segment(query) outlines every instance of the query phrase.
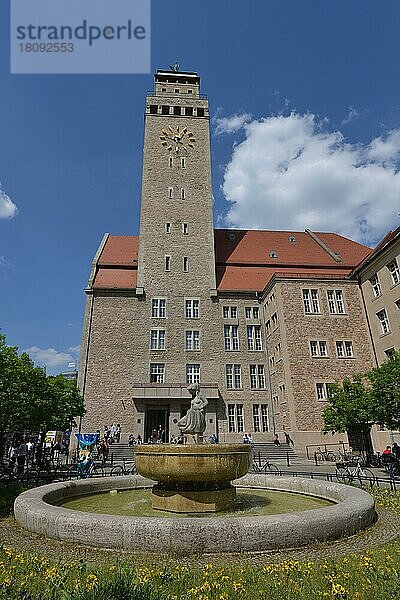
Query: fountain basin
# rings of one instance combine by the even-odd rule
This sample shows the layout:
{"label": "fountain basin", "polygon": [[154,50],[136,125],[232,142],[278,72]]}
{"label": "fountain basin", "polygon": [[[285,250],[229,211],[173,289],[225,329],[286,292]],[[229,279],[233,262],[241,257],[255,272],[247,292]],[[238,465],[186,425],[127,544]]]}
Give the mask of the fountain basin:
{"label": "fountain basin", "polygon": [[14,504],[15,518],[19,525],[26,529],[58,540],[104,548],[163,553],[170,552],[184,554],[264,551],[302,546],[319,541],[326,541],[352,535],[374,523],[376,516],[373,498],[366,492],[357,488],[331,482],[297,478],[284,478],[262,475],[247,475],[237,482],[241,487],[295,492],[323,498],[336,503],[330,506],[306,511],[260,517],[203,517],[180,518],[134,517],[107,515],[79,512],[52,505],[65,499],[104,491],[150,487],[154,482],[139,476],[112,477],[56,483],[29,490],[19,495]]}
{"label": "fountain basin", "polygon": [[248,471],[252,462],[252,455],[251,446],[244,444],[184,445],[171,444],[140,446],[135,452],[135,463],[139,474],[157,481],[152,491],[152,505],[154,509],[172,512],[197,513],[222,511],[228,509],[233,505],[236,495],[235,487],[231,486],[231,481],[243,477]]}

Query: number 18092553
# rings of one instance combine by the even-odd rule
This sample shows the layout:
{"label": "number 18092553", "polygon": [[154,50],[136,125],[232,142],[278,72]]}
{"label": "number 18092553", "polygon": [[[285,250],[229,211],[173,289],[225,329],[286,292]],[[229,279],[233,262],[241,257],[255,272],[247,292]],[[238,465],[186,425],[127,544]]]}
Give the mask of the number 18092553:
{"label": "number 18092553", "polygon": [[65,53],[74,51],[74,43],[45,42],[40,43],[20,43],[19,46],[21,52],[32,53]]}

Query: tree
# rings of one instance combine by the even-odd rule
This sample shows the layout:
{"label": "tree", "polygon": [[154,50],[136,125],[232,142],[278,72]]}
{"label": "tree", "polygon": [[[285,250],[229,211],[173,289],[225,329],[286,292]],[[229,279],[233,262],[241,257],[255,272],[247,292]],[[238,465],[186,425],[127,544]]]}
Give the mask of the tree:
{"label": "tree", "polygon": [[367,375],[371,385],[372,408],[374,422],[391,430],[398,430],[400,427],[400,352],[396,352],[393,356],[377,368],[371,370]]}
{"label": "tree", "polygon": [[342,384],[329,384],[328,406],[323,414],[324,426],[324,432],[351,432],[368,433],[374,421],[373,414],[373,403],[370,391],[366,389],[363,383],[361,375],[355,375],[353,379],[345,378]]}
{"label": "tree", "polygon": [[69,426],[73,416],[82,416],[84,412],[83,399],[76,388],[75,383],[66,380],[60,375],[54,377],[46,375],[45,369],[36,366],[26,353],[18,355],[18,348],[7,346],[5,336],[0,333],[0,452],[3,445],[2,440],[6,431],[41,431],[45,434],[48,429],[63,429]]}

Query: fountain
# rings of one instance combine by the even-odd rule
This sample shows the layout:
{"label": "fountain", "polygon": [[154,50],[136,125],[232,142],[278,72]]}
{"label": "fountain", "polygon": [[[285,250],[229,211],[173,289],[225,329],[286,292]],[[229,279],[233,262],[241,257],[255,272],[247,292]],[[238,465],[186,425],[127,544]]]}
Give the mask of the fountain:
{"label": "fountain", "polygon": [[231,481],[242,477],[249,471],[252,461],[251,446],[244,444],[203,444],[203,435],[206,426],[204,412],[208,400],[201,395],[199,383],[189,385],[188,389],[192,396],[191,405],[185,416],[180,419],[178,426],[183,435],[193,437],[194,444],[176,445],[177,444],[140,446],[134,454],[138,473],[158,482],[152,489],[152,505],[154,509],[172,512],[191,513],[216,512],[232,508],[236,497],[236,488],[231,485]]}
{"label": "fountain", "polygon": [[[190,410],[179,422],[179,426],[189,442],[183,445],[166,445],[140,446],[136,453],[137,469],[144,476],[106,477],[56,483],[29,490],[17,497],[14,506],[15,520],[25,529],[53,538],[80,544],[133,551],[170,552],[185,554],[206,552],[213,553],[264,551],[296,547],[352,535],[374,523],[376,515],[373,498],[363,490],[336,483],[309,479],[246,474],[251,464],[251,448],[244,444],[203,444],[203,436],[205,428],[204,408],[207,401],[201,396],[199,385],[189,387],[192,398]],[[298,508],[293,512],[266,514],[237,510],[235,485],[253,494],[259,490],[261,496],[269,491],[296,494],[299,498],[310,497],[316,501],[313,507]],[[93,501],[107,491],[111,499],[138,489],[139,494],[146,494],[150,489],[155,516],[135,516],[131,513],[106,514],[93,512],[94,508],[68,509],[69,501]]]}

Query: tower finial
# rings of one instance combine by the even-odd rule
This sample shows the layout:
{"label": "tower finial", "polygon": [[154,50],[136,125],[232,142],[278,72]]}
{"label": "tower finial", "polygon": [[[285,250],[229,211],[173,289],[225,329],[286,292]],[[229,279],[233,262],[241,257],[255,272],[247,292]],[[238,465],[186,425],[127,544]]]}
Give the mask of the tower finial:
{"label": "tower finial", "polygon": [[180,66],[178,62],[176,60],[175,63],[170,66],[171,70],[174,72],[179,72],[180,68]]}

